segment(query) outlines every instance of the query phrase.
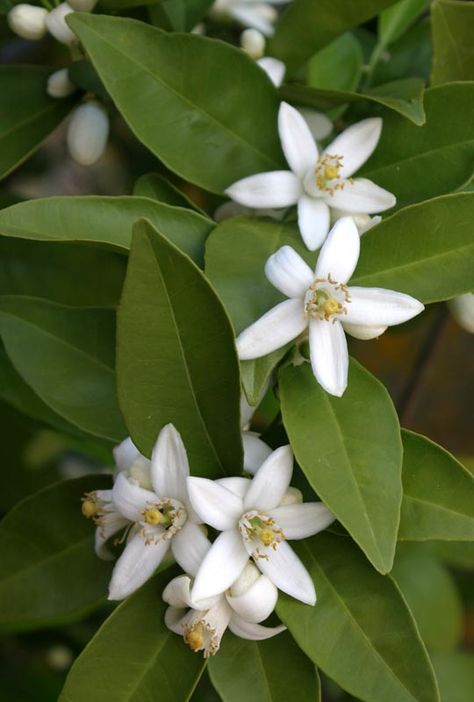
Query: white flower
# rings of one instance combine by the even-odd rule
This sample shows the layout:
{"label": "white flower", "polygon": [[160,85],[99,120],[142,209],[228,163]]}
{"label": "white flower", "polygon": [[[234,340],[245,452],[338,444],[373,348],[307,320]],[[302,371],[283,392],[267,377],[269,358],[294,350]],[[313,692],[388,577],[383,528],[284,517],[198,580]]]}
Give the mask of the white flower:
{"label": "white flower", "polygon": [[46,20],[46,25],[49,32],[55,39],[62,43],[69,45],[77,43],[78,39],[66,23],[65,18],[74,11],[65,1],[48,13]]}
{"label": "white flower", "polygon": [[382,221],[382,217],[378,215],[372,217],[368,214],[364,213],[353,213],[342,210],[331,208],[331,227],[336,223],[338,219],[349,216],[352,217],[360,235],[361,236]]}
{"label": "white flower", "polygon": [[24,3],[20,3],[12,8],[8,13],[7,18],[8,24],[11,30],[19,36],[25,39],[32,40],[39,40],[47,33],[46,23],[47,9]]}
{"label": "white flower", "polygon": [[72,94],[77,90],[77,86],[70,81],[67,67],[53,72],[49,77],[47,83],[47,92],[51,97],[58,98],[62,98],[67,97]]}
{"label": "white flower", "polygon": [[273,25],[279,16],[273,5],[279,5],[288,3],[288,0],[268,0],[264,1],[252,0],[216,0],[211,9],[211,14],[218,18],[228,16],[235,20],[245,27],[255,28],[268,37],[273,33]]}
{"label": "white flower", "polygon": [[98,102],[91,100],[77,107],[72,114],[69,124],[67,134],[67,143],[70,154],[75,161],[80,165],[89,166],[95,163],[102,155],[105,149],[107,142],[109,130],[109,119],[106,111]]}
{"label": "white flower", "polygon": [[367,179],[351,177],[370,156],[378,143],[383,121],[379,118],[369,118],[347,128],[319,155],[318,148],[304,119],[295,108],[283,102],[279,109],[278,126],[282,147],[291,171],[274,171],[253,175],[236,182],[225,191],[237,203],[251,207],[262,208],[287,207],[298,204],[298,223],[303,240],[310,250],[318,248],[326,238],[330,224],[330,208],[334,207],[356,213],[377,213],[393,207],[396,201],[393,195]]}
{"label": "white flower", "polygon": [[[254,474],[257,470],[268,457],[272,453],[272,449],[263,441],[262,441],[257,433],[249,431],[249,424],[256,407],[249,404],[243,392],[242,391],[240,403],[242,433],[243,447],[243,464],[244,471],[249,473]],[[262,398],[266,392],[268,388],[268,383],[267,383],[262,394]]]}
{"label": "white flower", "polygon": [[265,271],[268,280],[289,299],[277,305],[239,335],[236,343],[241,360],[257,358],[266,355],[290,342],[309,328],[310,357],[314,375],[326,391],[340,397],[347,387],[348,353],[344,331],[359,339],[370,339],[378,337],[390,326],[405,322],[420,313],[424,308],[423,304],[409,295],[380,288],[346,287],[359,259],[360,238],[353,219],[347,217],[339,220],[333,228],[320,252],[314,273],[298,254],[290,246],[283,246],[267,260]]}
{"label": "white flower", "polygon": [[[221,593],[229,588],[239,575],[250,556],[259,570],[271,580],[275,586],[290,595],[308,604],[314,604],[316,600],[314,585],[305,567],[288,544],[286,539],[300,539],[317,533],[328,526],[335,518],[322,503],[288,504],[287,495],[293,468],[293,455],[289,446],[284,446],[272,452],[256,473],[252,480],[236,477],[214,481],[202,478],[188,478],[188,491],[192,506],[204,522],[221,532],[206,555],[197,573],[192,591],[193,600],[198,601]],[[295,495],[290,491],[290,503]]]}
{"label": "white flower", "polygon": [[245,53],[255,60],[263,56],[266,41],[264,35],[256,29],[250,28],[243,31],[240,38],[241,47]]}
{"label": "white flower", "polygon": [[453,299],[448,303],[452,313],[459,325],[465,329],[468,333],[474,333],[474,293],[467,293]]}
{"label": "white flower", "polygon": [[[169,629],[182,636],[193,651],[202,651],[205,658],[214,655],[219,650],[221,639],[227,627],[236,635],[244,639],[263,640],[272,637],[284,630],[285,626],[266,627],[259,624],[274,611],[278,595],[277,588],[248,561],[240,577],[226,592],[204,600],[195,601],[191,594],[192,579],[187,575],[178,576],[169,583],[163,593],[163,599],[170,605],[165,614],[165,622]],[[207,549],[202,555],[202,559],[211,545],[207,541]]]}

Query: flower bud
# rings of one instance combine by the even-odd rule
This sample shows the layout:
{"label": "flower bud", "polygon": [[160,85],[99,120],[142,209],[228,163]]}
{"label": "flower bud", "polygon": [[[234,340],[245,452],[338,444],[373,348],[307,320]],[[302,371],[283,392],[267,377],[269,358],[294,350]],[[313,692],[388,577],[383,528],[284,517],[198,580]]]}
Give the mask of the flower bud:
{"label": "flower bud", "polygon": [[65,18],[74,11],[65,1],[59,5],[46,16],[46,26],[51,35],[60,42],[66,44],[72,44],[78,41],[76,36],[71,30],[66,23]]}
{"label": "flower bud", "polygon": [[10,29],[19,36],[25,39],[34,40],[39,40],[47,33],[46,22],[46,18],[48,14],[46,9],[28,4],[21,3],[12,8],[8,14],[7,19]]}
{"label": "flower bud", "polygon": [[47,94],[55,98],[62,98],[67,97],[76,91],[77,87],[69,80],[68,69],[64,68],[52,73],[49,77],[47,83]]}
{"label": "flower bud", "polygon": [[249,561],[239,577],[232,585],[230,591],[231,596],[236,597],[240,596],[246,593],[259,578],[261,575],[260,571]]}
{"label": "flower bud", "polygon": [[263,34],[256,29],[250,28],[242,32],[240,39],[241,46],[245,53],[255,60],[256,60],[262,57],[264,53],[266,40]]}
{"label": "flower bud", "polygon": [[449,303],[450,309],[459,325],[465,329],[468,333],[474,333],[474,293],[468,293],[450,300]]}
{"label": "flower bud", "polygon": [[277,59],[270,57],[262,57],[257,61],[258,65],[262,68],[276,87],[280,87],[283,81],[286,70],[285,64],[281,61]]}
{"label": "flower bud", "polygon": [[97,101],[91,101],[81,105],[75,109],[70,121],[67,134],[67,141],[70,154],[73,159],[78,163],[85,166],[94,164],[102,155],[105,149],[107,141],[109,129],[109,119],[106,111]]}
{"label": "flower bud", "polygon": [[72,10],[79,12],[90,12],[95,6],[97,4],[97,0],[68,0],[68,4]]}

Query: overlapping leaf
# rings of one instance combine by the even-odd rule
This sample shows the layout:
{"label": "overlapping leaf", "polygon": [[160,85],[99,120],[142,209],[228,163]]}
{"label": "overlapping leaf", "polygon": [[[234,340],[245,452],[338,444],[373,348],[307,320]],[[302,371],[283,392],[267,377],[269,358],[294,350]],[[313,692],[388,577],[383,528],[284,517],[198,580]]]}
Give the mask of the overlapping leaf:
{"label": "overlapping leaf", "polygon": [[432,84],[435,85],[455,81],[461,81],[474,80],[474,44],[472,40],[474,29],[474,7],[471,2],[461,2],[457,0],[435,0],[432,4],[431,14],[432,22],[433,52],[433,61]]}

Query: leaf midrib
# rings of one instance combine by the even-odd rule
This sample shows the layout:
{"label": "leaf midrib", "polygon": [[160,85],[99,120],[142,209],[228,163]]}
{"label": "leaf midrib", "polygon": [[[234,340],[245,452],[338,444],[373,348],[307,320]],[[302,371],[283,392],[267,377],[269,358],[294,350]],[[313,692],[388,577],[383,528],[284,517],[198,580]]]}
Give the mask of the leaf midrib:
{"label": "leaf midrib", "polygon": [[453,509],[442,504],[431,501],[405,493],[404,496],[404,500],[416,502],[426,505],[434,509],[468,519],[474,521],[474,517],[468,513]]}
{"label": "leaf midrib", "polygon": [[382,165],[373,167],[369,170],[365,171],[365,169],[360,173],[365,177],[375,177],[384,171],[391,170],[395,167],[409,162],[439,154],[439,152],[455,148],[464,147],[468,145],[474,145],[474,137],[463,141],[459,141],[436,148],[429,149],[425,151],[402,158],[396,161],[391,161]]}
{"label": "leaf midrib", "polygon": [[36,121],[40,121],[44,116],[51,112],[61,111],[57,109],[63,105],[49,104],[44,108],[38,112],[34,113],[33,115],[29,115],[19,122],[15,122],[15,124],[10,128],[0,133],[0,141],[10,137],[11,135],[20,130],[24,127]]}

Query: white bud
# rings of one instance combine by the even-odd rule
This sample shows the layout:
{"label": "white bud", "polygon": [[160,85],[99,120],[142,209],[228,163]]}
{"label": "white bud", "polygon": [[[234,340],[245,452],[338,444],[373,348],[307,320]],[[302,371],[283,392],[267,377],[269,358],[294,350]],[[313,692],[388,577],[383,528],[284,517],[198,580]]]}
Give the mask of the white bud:
{"label": "white bud", "polygon": [[289,487],[283,497],[278,506],[298,504],[303,502],[303,496],[300,490],[294,487]]}
{"label": "white bud", "polygon": [[262,57],[257,62],[261,69],[262,68],[276,87],[280,87],[283,81],[286,70],[285,64],[281,61],[277,59],[270,57]]}
{"label": "white bud", "polygon": [[201,23],[196,24],[194,28],[190,32],[197,35],[205,35],[206,31],[206,27],[204,23],[200,22]]}
{"label": "white bud", "polygon": [[67,97],[76,91],[77,89],[76,85],[69,80],[68,69],[64,68],[52,73],[49,77],[47,83],[47,92],[51,97],[58,98],[62,98]]}
{"label": "white bud", "polygon": [[70,154],[73,159],[78,163],[85,166],[94,164],[102,155],[106,146],[109,130],[109,121],[107,113],[103,107],[95,101],[91,101],[78,106],[73,113],[69,125],[67,135],[67,141]]}
{"label": "white bud", "polygon": [[75,35],[66,23],[65,18],[74,11],[68,4],[64,2],[59,5],[46,16],[46,26],[51,35],[60,42],[66,44],[72,44],[78,41]]}
{"label": "white bud", "polygon": [[68,4],[74,11],[81,12],[90,12],[94,8],[97,3],[97,0],[68,0]]}
{"label": "white bud", "polygon": [[331,208],[331,226],[336,223],[337,220],[343,217],[352,217],[353,220],[358,230],[359,235],[361,236],[370,229],[382,221],[382,217],[379,215],[371,216],[365,213],[355,213],[335,208]]}
{"label": "white bud", "polygon": [[240,38],[241,47],[252,59],[256,60],[262,57],[264,53],[266,40],[263,34],[256,29],[250,28],[243,31]]}
{"label": "white bud", "polygon": [[449,303],[450,309],[459,325],[465,329],[468,333],[474,333],[474,293],[468,293],[452,299]]}
{"label": "white bud", "polygon": [[48,13],[44,8],[22,3],[15,6],[8,14],[7,19],[10,29],[19,36],[25,39],[34,40],[39,40],[47,33],[46,20]]}
{"label": "white bud", "polygon": [[255,582],[257,581],[261,574],[259,570],[249,561],[239,577],[232,585],[230,591],[231,596],[236,597],[240,596],[246,593]]}

